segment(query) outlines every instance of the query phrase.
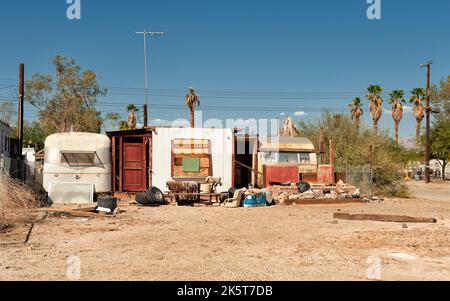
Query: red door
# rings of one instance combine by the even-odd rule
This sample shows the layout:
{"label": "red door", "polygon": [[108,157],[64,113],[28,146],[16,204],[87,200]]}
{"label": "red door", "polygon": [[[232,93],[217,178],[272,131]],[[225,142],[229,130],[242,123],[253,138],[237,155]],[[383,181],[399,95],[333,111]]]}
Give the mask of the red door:
{"label": "red door", "polygon": [[146,158],[145,143],[123,143],[123,191],[140,192],[147,190],[146,184],[147,180],[146,173]]}

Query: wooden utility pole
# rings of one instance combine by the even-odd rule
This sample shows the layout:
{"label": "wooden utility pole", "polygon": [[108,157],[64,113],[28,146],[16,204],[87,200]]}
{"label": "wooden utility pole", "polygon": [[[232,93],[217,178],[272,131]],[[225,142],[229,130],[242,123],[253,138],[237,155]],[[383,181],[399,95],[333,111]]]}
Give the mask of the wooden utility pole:
{"label": "wooden utility pole", "polygon": [[323,128],[320,129],[319,140],[319,150],[320,160],[320,164],[324,164],[325,146],[325,142]]}
{"label": "wooden utility pole", "polygon": [[148,106],[146,103],[144,106],[144,127],[145,129],[148,125]]}
{"label": "wooden utility pole", "polygon": [[373,145],[372,145],[370,146],[369,147],[369,165],[370,173],[369,194],[369,199],[372,199],[373,197]]}
{"label": "wooden utility pole", "polygon": [[19,73],[18,94],[19,100],[18,107],[18,115],[17,136],[18,141],[17,150],[17,156],[19,159],[22,155],[23,143],[23,130],[24,108],[24,64],[20,64],[19,69]]}
{"label": "wooden utility pole", "polygon": [[426,63],[421,65],[422,68],[426,68],[427,85],[426,88],[426,140],[425,159],[426,163],[425,172],[425,183],[430,183],[430,171],[431,149],[431,139],[430,135],[431,127],[431,106],[430,83],[430,73],[431,65],[434,61],[429,61]]}

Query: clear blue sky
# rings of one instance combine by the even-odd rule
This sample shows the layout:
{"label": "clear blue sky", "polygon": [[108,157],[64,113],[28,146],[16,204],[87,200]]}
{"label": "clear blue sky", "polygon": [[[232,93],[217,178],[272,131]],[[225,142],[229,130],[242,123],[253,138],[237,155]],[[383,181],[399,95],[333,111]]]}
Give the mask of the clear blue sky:
{"label": "clear blue sky", "polygon": [[[107,97],[100,100],[100,110],[124,112],[126,103],[142,104],[144,99],[143,92],[143,40],[132,33],[146,28],[167,33],[165,37],[150,40],[150,88],[170,91],[151,91],[150,104],[159,108],[151,110],[151,118],[169,120],[187,116],[187,110],[176,107],[184,104],[184,92],[188,86],[196,87],[201,92],[205,118],[274,118],[277,114],[304,111],[306,115],[296,119],[314,118],[322,108],[345,108],[353,96],[362,96],[369,83],[381,84],[387,91],[399,88],[409,92],[414,87],[424,85],[425,75],[419,64],[430,58],[435,60],[432,71],[433,83],[450,73],[450,2],[446,0],[382,0],[382,20],[371,21],[366,18],[367,0],[329,0],[255,1],[219,0],[167,1],[131,0],[127,1],[82,0],[82,20],[72,22],[66,18],[66,0],[3,0],[0,5],[0,80],[0,99],[12,98],[8,80],[17,78],[18,63],[26,63],[26,78],[37,72],[51,72],[50,57],[55,54],[62,54],[76,59],[83,66],[99,73],[101,86],[135,89],[112,89]],[[411,113],[407,113],[401,128],[401,137],[414,134],[414,121]],[[384,114],[381,126],[393,129],[393,123],[390,115]],[[247,108],[238,110],[216,110],[217,106],[222,107],[238,106]],[[36,112],[27,106],[26,117],[31,120],[36,117]],[[268,92],[264,98],[255,93]],[[231,94],[209,92],[237,92]],[[176,106],[170,110],[163,106]],[[366,104],[366,121],[369,117]]]}

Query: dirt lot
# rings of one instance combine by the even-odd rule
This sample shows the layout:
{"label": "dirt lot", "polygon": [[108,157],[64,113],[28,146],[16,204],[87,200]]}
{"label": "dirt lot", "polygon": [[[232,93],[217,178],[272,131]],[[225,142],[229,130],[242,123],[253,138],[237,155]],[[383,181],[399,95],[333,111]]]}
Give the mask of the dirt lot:
{"label": "dirt lot", "polygon": [[[379,204],[294,206],[246,209],[202,208],[166,206],[157,208],[123,207],[124,212],[116,217],[101,219],[86,219],[63,217],[53,217],[36,226],[27,245],[22,244],[29,227],[16,228],[0,235],[0,280],[67,280],[68,257],[77,256],[81,259],[81,280],[368,280],[367,272],[372,266],[368,261],[369,256],[377,256],[381,261],[381,279],[386,280],[450,280],[450,202],[437,200],[432,201],[391,199]],[[439,224],[408,224],[408,229],[397,223],[333,221],[333,212],[396,214],[436,217]],[[416,258],[410,260],[392,257],[391,253],[406,253]]]}

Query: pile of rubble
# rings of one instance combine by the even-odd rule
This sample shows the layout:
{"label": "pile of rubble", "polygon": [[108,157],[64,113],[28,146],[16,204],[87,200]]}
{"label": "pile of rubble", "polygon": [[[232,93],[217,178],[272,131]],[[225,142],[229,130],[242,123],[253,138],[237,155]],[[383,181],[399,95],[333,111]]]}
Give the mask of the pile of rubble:
{"label": "pile of rubble", "polygon": [[299,193],[296,186],[287,186],[289,187],[276,186],[269,188],[272,192],[272,196],[276,203],[280,204],[284,204],[289,201],[302,200],[316,200],[320,199],[325,200],[329,200],[348,199],[352,198],[354,199],[361,198],[361,194],[359,189],[354,186],[348,185],[341,181],[334,186],[330,186],[316,185],[311,187],[307,192]]}

